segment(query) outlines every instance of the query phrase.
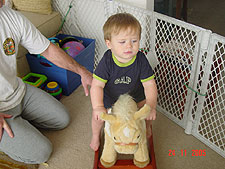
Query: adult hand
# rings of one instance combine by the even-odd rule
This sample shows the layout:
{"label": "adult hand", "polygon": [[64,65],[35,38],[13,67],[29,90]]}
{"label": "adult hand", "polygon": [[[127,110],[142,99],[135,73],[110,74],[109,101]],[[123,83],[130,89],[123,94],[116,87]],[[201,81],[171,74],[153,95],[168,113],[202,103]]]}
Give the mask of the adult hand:
{"label": "adult hand", "polygon": [[81,79],[82,85],[84,89],[85,95],[88,96],[89,95],[89,91],[88,86],[91,86],[92,81],[93,77],[91,72],[89,72],[86,68],[81,75]]}
{"label": "adult hand", "polygon": [[14,136],[11,129],[8,125],[6,121],[5,122],[5,118],[11,118],[12,116],[13,115],[3,114],[5,113],[0,113],[0,142],[2,137],[3,131],[3,129],[7,132],[10,137],[13,138]]}

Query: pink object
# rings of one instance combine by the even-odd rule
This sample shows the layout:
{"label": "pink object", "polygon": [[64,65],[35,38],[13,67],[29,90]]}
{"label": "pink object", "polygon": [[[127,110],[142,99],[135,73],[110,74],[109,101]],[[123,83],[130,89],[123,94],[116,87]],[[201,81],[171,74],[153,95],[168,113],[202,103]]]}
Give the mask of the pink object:
{"label": "pink object", "polygon": [[63,50],[72,57],[74,58],[85,48],[84,45],[79,42],[75,41],[68,41],[70,42],[66,42],[62,47]]}

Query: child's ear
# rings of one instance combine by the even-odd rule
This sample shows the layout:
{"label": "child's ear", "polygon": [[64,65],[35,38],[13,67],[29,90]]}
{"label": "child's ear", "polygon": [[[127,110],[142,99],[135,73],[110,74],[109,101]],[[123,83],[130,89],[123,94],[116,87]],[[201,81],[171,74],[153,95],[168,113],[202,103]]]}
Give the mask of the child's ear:
{"label": "child's ear", "polygon": [[105,40],[106,46],[107,44],[108,49],[111,49],[111,44],[110,40]]}

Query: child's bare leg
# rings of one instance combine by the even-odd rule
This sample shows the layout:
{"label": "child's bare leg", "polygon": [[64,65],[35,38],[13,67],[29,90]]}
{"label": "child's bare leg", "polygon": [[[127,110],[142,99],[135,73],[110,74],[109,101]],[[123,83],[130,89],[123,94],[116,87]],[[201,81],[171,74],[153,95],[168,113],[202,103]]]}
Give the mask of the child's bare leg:
{"label": "child's bare leg", "polygon": [[92,137],[91,141],[90,146],[94,151],[97,151],[99,147],[100,143],[100,135],[101,129],[104,123],[104,121],[96,120],[92,117]]}

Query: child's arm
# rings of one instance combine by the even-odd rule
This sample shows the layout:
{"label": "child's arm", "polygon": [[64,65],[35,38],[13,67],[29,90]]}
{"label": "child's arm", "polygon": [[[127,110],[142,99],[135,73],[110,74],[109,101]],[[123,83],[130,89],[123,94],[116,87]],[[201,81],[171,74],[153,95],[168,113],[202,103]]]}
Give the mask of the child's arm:
{"label": "child's arm", "polygon": [[156,118],[156,114],[157,98],[157,87],[156,83],[154,79],[144,82],[143,83],[146,99],[146,104],[147,104],[151,107],[151,111],[149,116],[145,119],[148,120],[155,120]]}
{"label": "child's arm", "polygon": [[100,120],[100,116],[99,118],[101,112],[106,112],[106,110],[104,106],[103,99],[103,90],[105,86],[105,83],[98,80],[94,78],[93,78],[90,92],[91,96],[91,100],[93,111],[93,115],[95,119],[96,120]]}

